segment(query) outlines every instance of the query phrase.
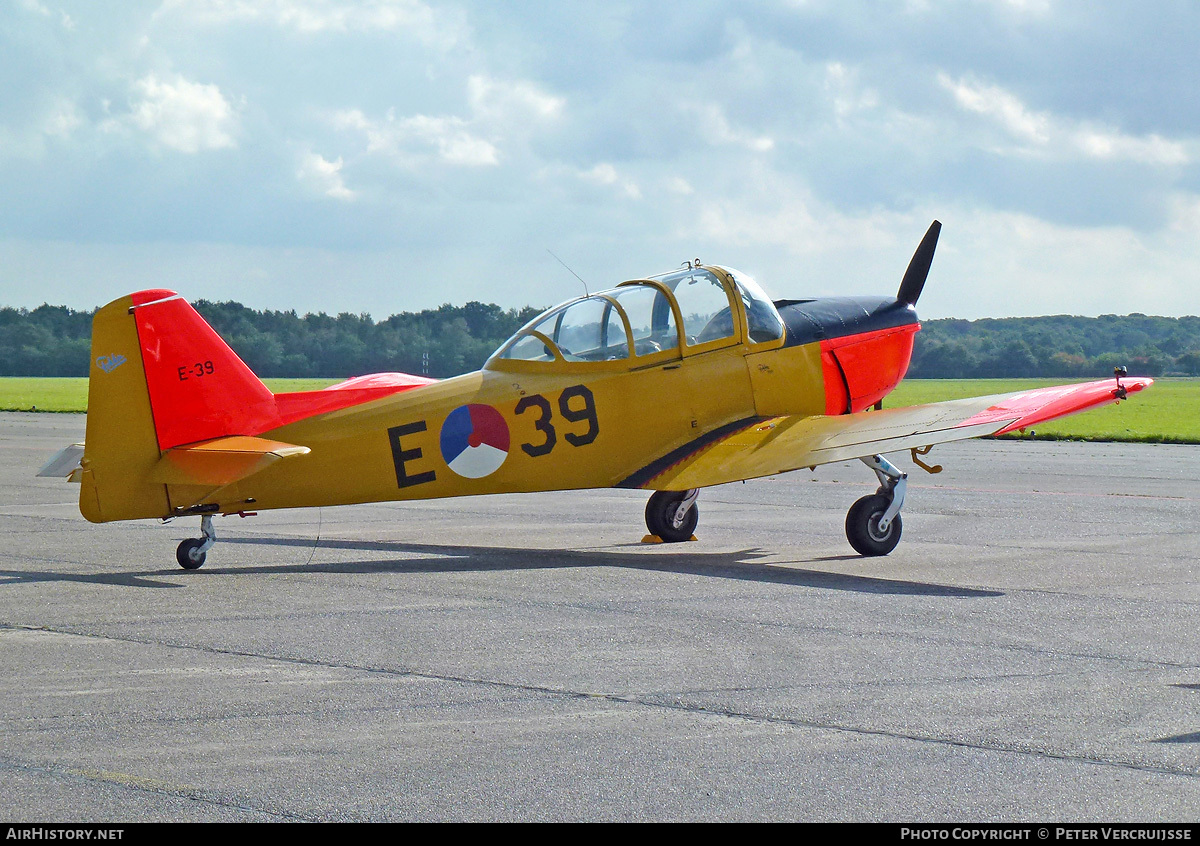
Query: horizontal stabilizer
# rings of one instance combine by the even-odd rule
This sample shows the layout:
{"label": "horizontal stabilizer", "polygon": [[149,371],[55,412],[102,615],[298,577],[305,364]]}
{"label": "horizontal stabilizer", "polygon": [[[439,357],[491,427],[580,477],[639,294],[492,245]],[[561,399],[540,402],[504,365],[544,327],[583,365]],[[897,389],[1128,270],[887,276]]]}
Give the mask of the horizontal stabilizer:
{"label": "horizontal stabilizer", "polygon": [[81,462],[84,452],[84,443],[76,443],[68,446],[59,451],[35,474],[40,477],[66,478],[74,482],[78,482],[81,469]]}
{"label": "horizontal stabilizer", "polygon": [[309,453],[309,448],[255,437],[243,436],[232,436],[183,447],[176,447],[165,451],[151,473],[152,481],[176,485],[192,485],[222,487],[244,479],[259,472],[279,460]]}

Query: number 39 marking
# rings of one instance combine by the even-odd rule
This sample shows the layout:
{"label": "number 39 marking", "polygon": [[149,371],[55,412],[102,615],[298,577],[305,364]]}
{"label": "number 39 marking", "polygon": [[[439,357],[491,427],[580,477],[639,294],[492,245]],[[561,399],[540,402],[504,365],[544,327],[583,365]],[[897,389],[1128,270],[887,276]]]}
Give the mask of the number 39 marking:
{"label": "number 39 marking", "polygon": [[[564,433],[565,441],[576,447],[593,443],[599,432],[599,423],[593,393],[582,384],[566,388],[558,398],[559,414],[570,423],[587,422],[587,430],[581,433],[570,432]],[[514,412],[519,415],[530,409],[538,409],[539,415],[534,422],[535,429],[544,434],[541,444],[527,443],[521,445],[522,451],[533,457],[549,454],[557,444],[557,435],[552,420],[553,413],[550,402],[542,395],[537,394],[524,397],[518,402]],[[571,402],[582,399],[582,408],[573,408]]]}

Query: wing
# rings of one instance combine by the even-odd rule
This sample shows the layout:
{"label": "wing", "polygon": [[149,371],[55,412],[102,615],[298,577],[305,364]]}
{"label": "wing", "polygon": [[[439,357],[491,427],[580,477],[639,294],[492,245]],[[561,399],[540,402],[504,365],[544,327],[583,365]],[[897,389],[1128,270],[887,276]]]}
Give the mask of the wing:
{"label": "wing", "polygon": [[1067,415],[1113,403],[1152,384],[1151,378],[1126,379],[1121,390],[1108,380],[837,416],[791,416],[766,419],[757,418],[689,453],[659,471],[663,461],[630,478],[633,487],[661,490],[683,490],[776,474],[792,470],[883,453],[1014,431]]}

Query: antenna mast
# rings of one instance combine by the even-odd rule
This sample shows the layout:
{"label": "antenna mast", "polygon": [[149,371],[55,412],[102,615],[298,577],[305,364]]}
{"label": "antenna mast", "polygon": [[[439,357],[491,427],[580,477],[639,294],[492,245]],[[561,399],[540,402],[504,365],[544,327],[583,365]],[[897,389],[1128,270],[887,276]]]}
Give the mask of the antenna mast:
{"label": "antenna mast", "polygon": [[576,278],[583,284],[585,291],[585,296],[590,296],[586,282],[577,274],[560,258],[552,251],[547,248],[547,252],[553,257]]}

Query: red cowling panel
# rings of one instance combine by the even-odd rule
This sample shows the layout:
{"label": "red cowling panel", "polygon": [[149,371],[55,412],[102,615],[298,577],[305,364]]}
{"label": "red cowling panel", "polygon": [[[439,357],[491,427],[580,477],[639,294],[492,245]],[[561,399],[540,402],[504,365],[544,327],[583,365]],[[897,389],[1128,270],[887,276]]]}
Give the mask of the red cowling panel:
{"label": "red cowling panel", "polygon": [[186,301],[166,289],[132,294],[135,320],[159,446],[164,449],[230,435],[259,435],[292,422],[378,399],[435,381],[405,374],[377,374],[349,380],[322,391],[273,394]]}
{"label": "red cowling panel", "polygon": [[[1115,380],[1102,380],[1093,382],[1036,389],[1010,397],[957,425],[961,427],[1012,419],[1015,415],[1017,420],[994,434],[1002,434],[1025,428],[1074,413],[1118,402]],[[1121,381],[1129,394],[1137,392],[1154,383],[1152,378],[1128,378]]]}
{"label": "red cowling panel", "polygon": [[[875,404],[892,391],[907,371],[911,358],[915,333],[920,327],[915,324],[903,326],[821,341],[822,359],[827,354],[834,356],[844,375],[850,394],[850,410],[856,413]],[[826,378],[827,410],[830,404],[831,392],[829,377],[829,368],[825,366]],[[841,410],[831,413],[844,413],[844,405]]]}
{"label": "red cowling panel", "polygon": [[833,352],[823,349],[821,353],[822,370],[826,401],[825,414],[830,416],[850,413],[850,398],[847,392],[846,381],[840,366],[834,356]]}

